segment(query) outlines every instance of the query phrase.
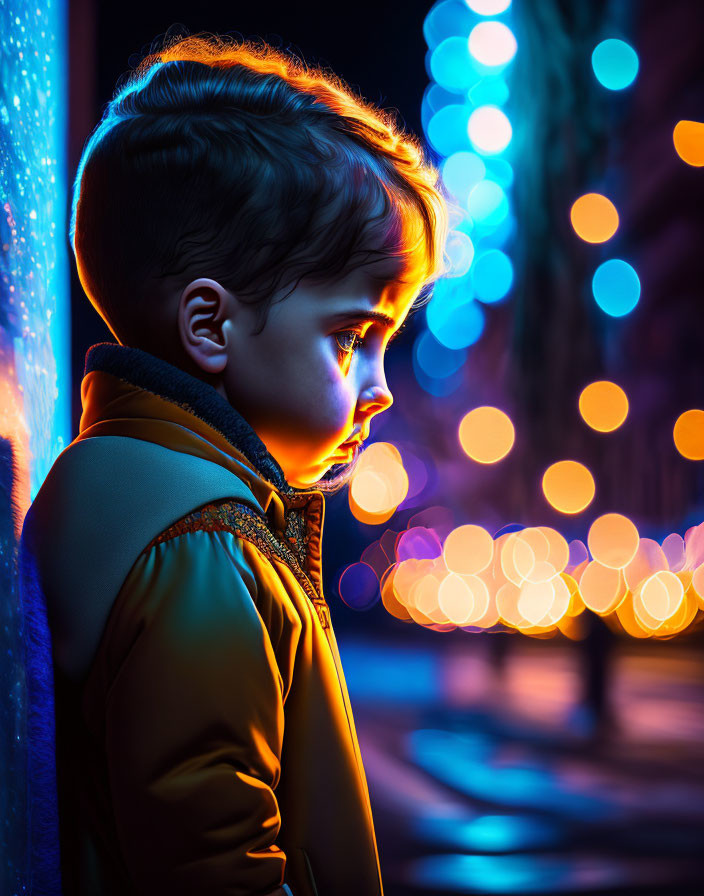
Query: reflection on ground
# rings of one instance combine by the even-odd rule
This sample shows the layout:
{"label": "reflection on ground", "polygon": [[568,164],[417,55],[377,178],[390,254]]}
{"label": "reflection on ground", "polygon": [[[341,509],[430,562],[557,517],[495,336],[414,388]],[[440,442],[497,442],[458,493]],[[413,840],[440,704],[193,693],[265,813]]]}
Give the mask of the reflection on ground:
{"label": "reflection on ground", "polygon": [[419,647],[341,639],[340,647],[373,805],[386,896],[429,896],[436,893],[549,894],[569,893],[684,894],[704,892],[704,672],[698,648],[671,644],[620,645],[611,665],[610,712],[599,720],[581,702],[580,664],[575,646],[503,636],[505,647],[497,651],[490,635],[452,639],[440,635]]}

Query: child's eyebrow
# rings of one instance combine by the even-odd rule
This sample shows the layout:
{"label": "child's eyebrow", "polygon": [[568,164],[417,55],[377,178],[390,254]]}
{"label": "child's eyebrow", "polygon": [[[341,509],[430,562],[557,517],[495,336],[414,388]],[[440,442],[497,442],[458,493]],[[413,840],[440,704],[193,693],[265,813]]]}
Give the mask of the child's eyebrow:
{"label": "child's eyebrow", "polygon": [[[389,329],[393,329],[396,325],[396,321],[391,317],[381,312],[366,310],[349,310],[351,311],[340,312],[330,317],[328,322],[333,323],[344,321],[356,321],[360,322],[369,321],[375,321],[383,324]],[[404,324],[391,336],[390,343],[399,334],[405,324]]]}

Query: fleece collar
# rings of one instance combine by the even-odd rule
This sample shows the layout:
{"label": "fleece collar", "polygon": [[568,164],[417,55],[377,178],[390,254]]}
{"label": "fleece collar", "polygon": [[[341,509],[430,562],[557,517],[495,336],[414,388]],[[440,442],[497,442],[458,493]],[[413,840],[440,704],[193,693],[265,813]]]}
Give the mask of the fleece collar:
{"label": "fleece collar", "polygon": [[[265,481],[271,483],[283,496],[305,495],[317,491],[314,486],[304,489],[293,487],[288,483],[280,466],[252,427],[238,411],[211,386],[166,361],[143,350],[114,343],[105,342],[92,345],[86,352],[84,377],[93,371],[107,372],[137,387],[148,391],[179,406],[214,428],[239,452],[247,459]],[[82,420],[81,429],[85,428]]]}

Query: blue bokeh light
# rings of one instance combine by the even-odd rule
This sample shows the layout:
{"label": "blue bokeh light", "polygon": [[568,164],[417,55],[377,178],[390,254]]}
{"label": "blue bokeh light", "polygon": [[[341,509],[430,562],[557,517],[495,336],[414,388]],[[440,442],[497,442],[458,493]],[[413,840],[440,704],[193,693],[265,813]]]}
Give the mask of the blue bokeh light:
{"label": "blue bokeh light", "polygon": [[511,186],[514,181],[514,173],[513,168],[507,160],[499,157],[485,156],[481,158],[485,165],[487,176],[492,180],[497,182],[505,189]]}
{"label": "blue bokeh light", "polygon": [[428,139],[435,150],[442,155],[447,157],[458,151],[470,151],[472,147],[468,133],[468,126],[471,110],[468,106],[457,104],[452,104],[439,109],[430,119],[427,129]]}
{"label": "blue bokeh light", "polygon": [[423,26],[423,32],[428,48],[433,49],[446,39],[453,36],[464,36],[468,38],[470,32],[475,23],[475,19],[463,0],[444,0],[432,7],[426,17]]}
{"label": "blue bokeh light", "polygon": [[419,367],[429,376],[435,378],[442,378],[451,375],[461,367],[466,360],[468,352],[466,348],[455,350],[449,349],[437,340],[430,331],[425,330],[418,335],[414,347]]}
{"label": "blue bokeh light", "polygon": [[350,608],[356,610],[367,610],[380,600],[379,579],[371,566],[362,561],[349,565],[340,576],[338,583],[338,590],[341,600]]}
{"label": "blue bokeh light", "polygon": [[596,77],[603,86],[611,90],[621,90],[631,85],[635,79],[639,68],[639,61],[638,56],[634,49],[624,41],[611,38],[600,42],[592,53],[592,66]]}
{"label": "blue bokeh light", "polygon": [[601,264],[595,272],[592,283],[592,289],[595,300],[603,311],[613,317],[621,317],[631,312],[636,306],[639,300],[641,291],[640,281],[634,268],[627,262],[621,259],[610,259]]}
{"label": "blue bokeh light", "polygon": [[462,151],[451,154],[442,165],[442,178],[445,185],[461,205],[466,208],[470,193],[477,184],[484,179],[486,168],[482,158],[475,153],[467,151]]}
{"label": "blue bokeh light", "polygon": [[476,106],[487,105],[493,105],[500,106],[506,103],[509,97],[509,89],[505,79],[502,76],[495,76],[481,77],[468,91],[468,98],[472,105]]}
{"label": "blue bokeh light", "polygon": [[477,341],[483,331],[484,325],[484,316],[481,308],[473,298],[471,289],[465,281],[440,280],[436,285],[433,297],[426,306],[426,320],[428,327],[437,340],[448,348],[458,350],[467,347]]}
{"label": "blue bokeh light", "polygon": [[505,219],[509,212],[509,203],[505,192],[499,184],[485,177],[475,185],[469,192],[467,208],[474,222],[479,223],[483,226],[493,228],[497,226]]}
{"label": "blue bokeh light", "polygon": [[425,840],[470,852],[497,853],[554,846],[563,840],[560,823],[527,815],[500,815],[479,815],[475,817],[458,818],[453,815],[445,816],[421,816],[415,823],[416,833]]}
{"label": "blue bokeh light", "polygon": [[433,50],[430,59],[430,72],[435,81],[449,91],[464,92],[471,84],[475,76],[469,51],[467,38],[453,36],[445,39]]}
{"label": "blue bokeh light", "polygon": [[487,303],[497,302],[504,298],[510,290],[513,283],[513,266],[508,256],[500,250],[493,248],[477,254],[471,269],[471,274],[476,298],[481,301]]}

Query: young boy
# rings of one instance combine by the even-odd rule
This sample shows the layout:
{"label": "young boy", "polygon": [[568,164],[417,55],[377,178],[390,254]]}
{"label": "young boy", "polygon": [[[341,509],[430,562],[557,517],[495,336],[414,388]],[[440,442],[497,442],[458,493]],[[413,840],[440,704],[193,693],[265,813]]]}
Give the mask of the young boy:
{"label": "young boy", "polygon": [[111,104],[85,148],[75,182],[71,234],[81,284],[118,342],[95,344],[87,351],[79,435],[57,460],[27,515],[23,535],[25,595],[36,585],[46,605],[53,660],[61,875],[64,894],[198,894],[202,896],[372,896],[383,892],[367,785],[341,663],[320,576],[324,496],[345,484],[353,467],[344,467],[369,433],[371,419],[393,403],[383,372],[383,353],[423,291],[441,273],[447,217],[435,169],[425,161],[419,143],[338,80],[264,45],[190,36],[145,59]]}

